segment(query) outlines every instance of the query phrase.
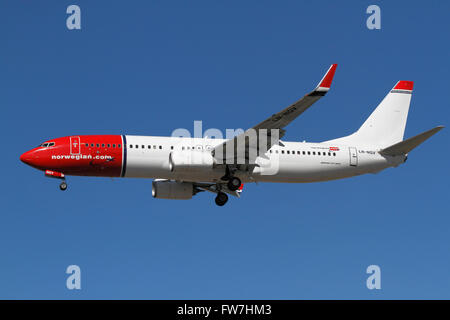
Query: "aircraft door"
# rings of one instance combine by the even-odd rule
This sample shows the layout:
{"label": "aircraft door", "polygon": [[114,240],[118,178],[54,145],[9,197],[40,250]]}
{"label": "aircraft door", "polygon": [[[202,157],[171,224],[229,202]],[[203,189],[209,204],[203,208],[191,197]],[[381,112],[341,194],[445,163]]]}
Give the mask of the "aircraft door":
{"label": "aircraft door", "polygon": [[72,136],[74,137],[70,137],[70,154],[80,154],[81,147],[80,146],[80,137],[78,136]]}
{"label": "aircraft door", "polygon": [[357,150],[355,147],[350,147],[349,150],[350,162],[350,166],[356,166],[358,165],[358,161]]}

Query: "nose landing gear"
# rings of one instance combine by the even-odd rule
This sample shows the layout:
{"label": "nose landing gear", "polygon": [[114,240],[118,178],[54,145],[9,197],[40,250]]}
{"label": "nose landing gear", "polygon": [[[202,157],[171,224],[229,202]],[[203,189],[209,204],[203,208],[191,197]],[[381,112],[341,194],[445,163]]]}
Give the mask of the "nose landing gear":
{"label": "nose landing gear", "polygon": [[61,191],[65,191],[67,188],[67,183],[64,181],[62,181],[59,187]]}
{"label": "nose landing gear", "polygon": [[63,191],[67,189],[67,184],[65,179],[65,175],[63,173],[49,170],[46,170],[45,172],[45,176],[62,180],[62,181],[59,187],[61,191]]}

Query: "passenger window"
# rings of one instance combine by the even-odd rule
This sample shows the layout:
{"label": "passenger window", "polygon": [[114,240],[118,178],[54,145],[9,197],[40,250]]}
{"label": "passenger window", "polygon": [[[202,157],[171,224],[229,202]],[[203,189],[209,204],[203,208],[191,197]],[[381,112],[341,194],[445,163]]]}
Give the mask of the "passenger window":
{"label": "passenger window", "polygon": [[333,153],[333,156],[336,156],[336,153]]}
{"label": "passenger window", "polygon": [[159,146],[159,149],[162,149],[162,146]]}
{"label": "passenger window", "polygon": [[98,144],[96,144],[97,149],[100,145]]}
{"label": "passenger window", "polygon": [[94,144],[91,144],[91,147],[94,147]]}
{"label": "passenger window", "polygon": [[133,145],[130,144],[129,147],[132,148],[133,148]]}
{"label": "passenger window", "polygon": [[309,151],[306,153],[309,155],[312,153]]}
{"label": "passenger window", "polygon": [[275,150],[275,153],[278,154],[280,152],[277,150]]}
{"label": "passenger window", "polygon": [[110,148],[110,144],[107,144],[107,147]]}
{"label": "passenger window", "polygon": [[183,145],[182,150],[185,150],[185,147]]}
{"label": "passenger window", "polygon": [[121,144],[118,144],[118,148],[121,148]]}
{"label": "passenger window", "polygon": [[117,146],[114,144],[111,146],[114,148]]}
{"label": "passenger window", "polygon": [[156,145],[153,145],[153,149],[156,149]]}
{"label": "passenger window", "polygon": [[145,145],[142,145],[142,149],[145,149]]}
{"label": "passenger window", "polygon": [[328,156],[331,156],[331,154],[332,153],[328,152]]}
{"label": "passenger window", "polygon": [[105,147],[105,144],[102,144],[102,147]]}
{"label": "passenger window", "polygon": [[290,151],[288,149],[287,154],[290,154]]}
{"label": "passenger window", "polygon": [[281,153],[284,154],[284,150],[282,150]]}
{"label": "passenger window", "polygon": [[313,152],[313,155],[315,155],[315,152]]}
{"label": "passenger window", "polygon": [[173,150],[173,146],[171,146],[170,149]]}
{"label": "passenger window", "polygon": [[89,147],[89,144],[87,143],[85,143],[85,147]]}

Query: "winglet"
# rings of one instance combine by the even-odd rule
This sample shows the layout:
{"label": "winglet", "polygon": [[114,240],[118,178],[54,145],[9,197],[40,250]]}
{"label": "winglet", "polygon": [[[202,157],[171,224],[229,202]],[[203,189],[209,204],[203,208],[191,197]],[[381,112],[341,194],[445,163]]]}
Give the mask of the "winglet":
{"label": "winglet", "polygon": [[330,89],[331,85],[337,66],[337,64],[332,64],[322,79],[317,86],[314,91],[317,92],[323,92],[325,93]]}

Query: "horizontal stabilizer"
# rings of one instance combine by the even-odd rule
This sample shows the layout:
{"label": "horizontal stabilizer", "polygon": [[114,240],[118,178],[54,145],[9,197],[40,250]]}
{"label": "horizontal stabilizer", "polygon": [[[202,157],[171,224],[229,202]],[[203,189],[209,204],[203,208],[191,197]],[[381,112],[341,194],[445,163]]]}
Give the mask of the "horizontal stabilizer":
{"label": "horizontal stabilizer", "polygon": [[405,155],[429,138],[439,131],[445,127],[443,126],[439,126],[408,139],[393,145],[380,151],[380,154],[390,156],[394,156]]}

